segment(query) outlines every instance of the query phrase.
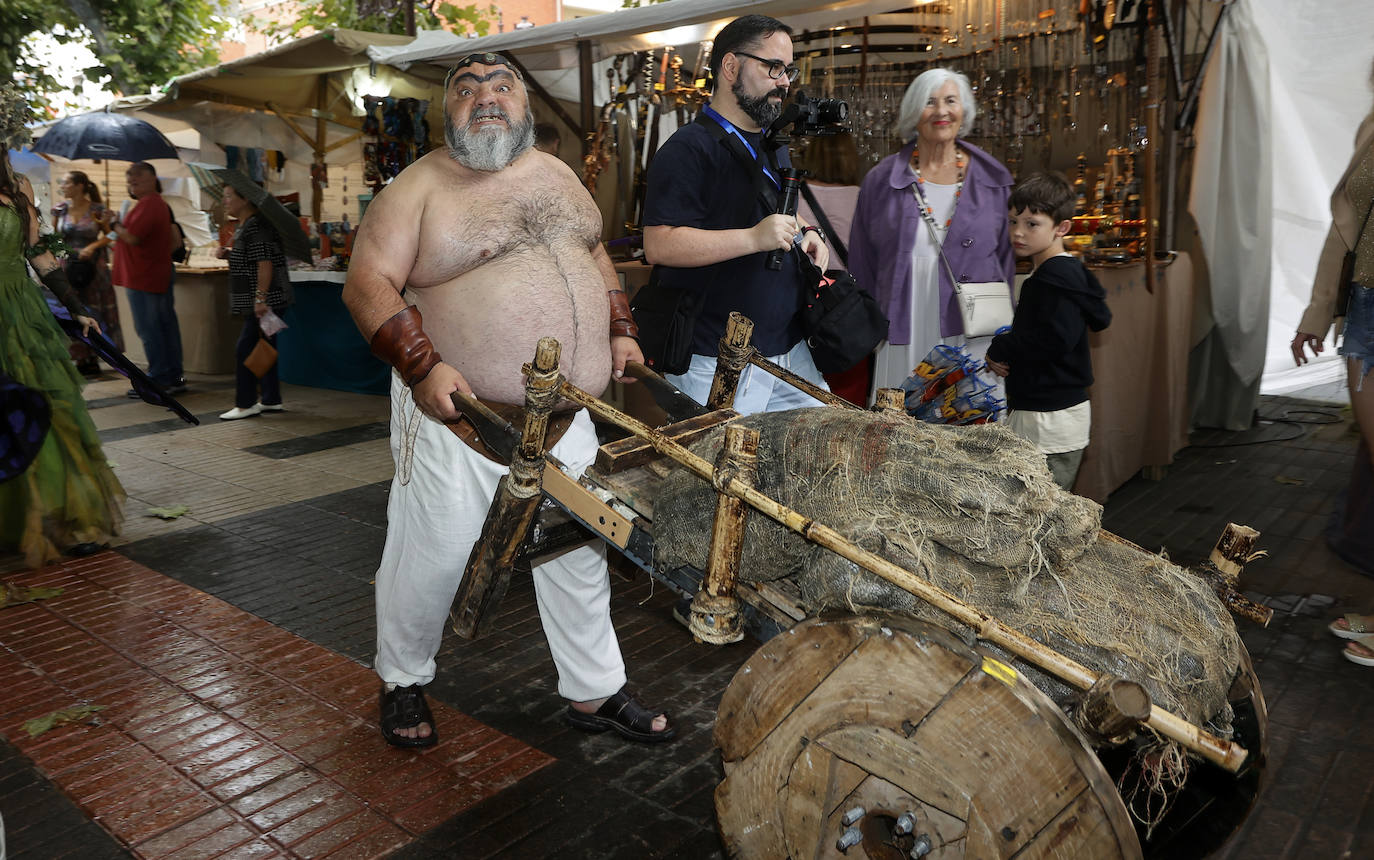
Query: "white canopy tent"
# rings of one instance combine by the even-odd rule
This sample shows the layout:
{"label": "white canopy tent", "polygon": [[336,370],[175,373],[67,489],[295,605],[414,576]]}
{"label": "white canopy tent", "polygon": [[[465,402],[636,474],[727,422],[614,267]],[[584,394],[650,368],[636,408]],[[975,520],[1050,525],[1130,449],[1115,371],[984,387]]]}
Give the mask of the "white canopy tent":
{"label": "white canopy tent", "polygon": [[1304,369],[1295,369],[1289,345],[1310,295],[1317,257],[1330,224],[1329,196],[1352,153],[1355,129],[1374,101],[1369,83],[1374,51],[1374,5],[1366,0],[1238,0],[1228,11],[1202,92],[1197,125],[1198,148],[1190,208],[1196,218],[1207,255],[1211,286],[1210,320],[1204,316],[1194,363],[1195,423],[1237,429],[1249,426],[1259,393],[1289,393],[1342,377],[1343,367],[1329,338],[1325,357]]}

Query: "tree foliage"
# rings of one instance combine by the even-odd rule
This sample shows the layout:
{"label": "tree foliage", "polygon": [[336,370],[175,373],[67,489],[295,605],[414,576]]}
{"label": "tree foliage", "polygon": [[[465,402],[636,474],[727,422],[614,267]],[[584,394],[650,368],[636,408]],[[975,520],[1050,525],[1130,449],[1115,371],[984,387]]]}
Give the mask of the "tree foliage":
{"label": "tree foliage", "polygon": [[[108,75],[104,88],[123,95],[145,92],[173,77],[216,62],[215,48],[232,23],[221,15],[220,0],[5,0],[0,3],[0,78],[20,80],[36,96],[67,88],[79,75],[95,82]],[[98,60],[95,65],[85,69],[43,67],[24,41],[34,33],[48,33],[59,42],[85,41]]]}
{"label": "tree foliage", "polygon": [[[260,32],[273,37],[296,36],[308,29],[319,31],[330,27],[337,27],[400,35],[406,33],[405,4],[408,0],[317,0],[301,5],[299,18],[289,23],[254,19],[251,25]],[[409,0],[413,3],[416,30],[432,29],[465,30],[467,25],[479,35],[486,35],[497,12],[496,6],[490,4],[461,6],[439,0]]]}

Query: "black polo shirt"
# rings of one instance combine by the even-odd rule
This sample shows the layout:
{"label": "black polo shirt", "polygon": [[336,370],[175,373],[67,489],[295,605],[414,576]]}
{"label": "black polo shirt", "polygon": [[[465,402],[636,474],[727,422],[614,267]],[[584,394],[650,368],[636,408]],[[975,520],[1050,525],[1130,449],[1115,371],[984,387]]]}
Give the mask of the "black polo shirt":
{"label": "black polo shirt", "polygon": [[[680,128],[655,154],[648,177],[643,226],[683,226],[711,230],[752,227],[774,210],[766,205],[745,165],[698,122]],[[767,254],[760,252],[706,266],[691,268],[658,266],[658,275],[663,286],[698,290],[704,295],[691,346],[695,354],[716,356],[730,311],[739,311],[754,323],[752,343],[764,356],[783,355],[804,338],[798,317],[803,295],[800,269],[794,259],[786,257],[780,270],[768,270],[765,265]],[[761,154],[759,133],[742,132],[756,153]],[[780,168],[792,166],[785,146],[776,152]]]}

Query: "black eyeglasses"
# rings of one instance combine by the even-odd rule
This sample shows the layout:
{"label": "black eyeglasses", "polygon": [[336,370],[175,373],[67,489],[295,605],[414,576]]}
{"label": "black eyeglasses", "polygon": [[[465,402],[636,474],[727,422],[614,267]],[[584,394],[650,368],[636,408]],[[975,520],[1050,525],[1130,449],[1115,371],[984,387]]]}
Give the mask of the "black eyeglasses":
{"label": "black eyeglasses", "polygon": [[753,59],[767,66],[767,72],[770,78],[777,79],[785,75],[789,83],[795,81],[800,73],[800,69],[795,65],[789,65],[779,60],[771,60],[741,51],[732,51],[737,55]]}

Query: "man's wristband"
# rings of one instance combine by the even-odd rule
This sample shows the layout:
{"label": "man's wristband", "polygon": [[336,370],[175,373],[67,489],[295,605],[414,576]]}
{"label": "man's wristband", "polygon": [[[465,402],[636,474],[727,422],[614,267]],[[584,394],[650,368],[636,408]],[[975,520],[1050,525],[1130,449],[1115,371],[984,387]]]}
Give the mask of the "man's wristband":
{"label": "man's wristband", "polygon": [[802,228],[801,235],[803,238],[807,232],[814,231],[822,241],[826,241],[826,236],[820,228],[813,225],[807,225]]}
{"label": "man's wristband", "polygon": [[413,387],[424,379],[434,367],[443,361],[422,329],[422,317],[420,311],[413,306],[409,306],[388,319],[374,334],[370,343],[372,353],[395,368],[408,386]]}
{"label": "man's wristband", "polygon": [[611,337],[624,336],[639,339],[639,330],[630,310],[626,293],[621,290],[609,290],[608,295],[610,307],[610,318],[609,333]]}

